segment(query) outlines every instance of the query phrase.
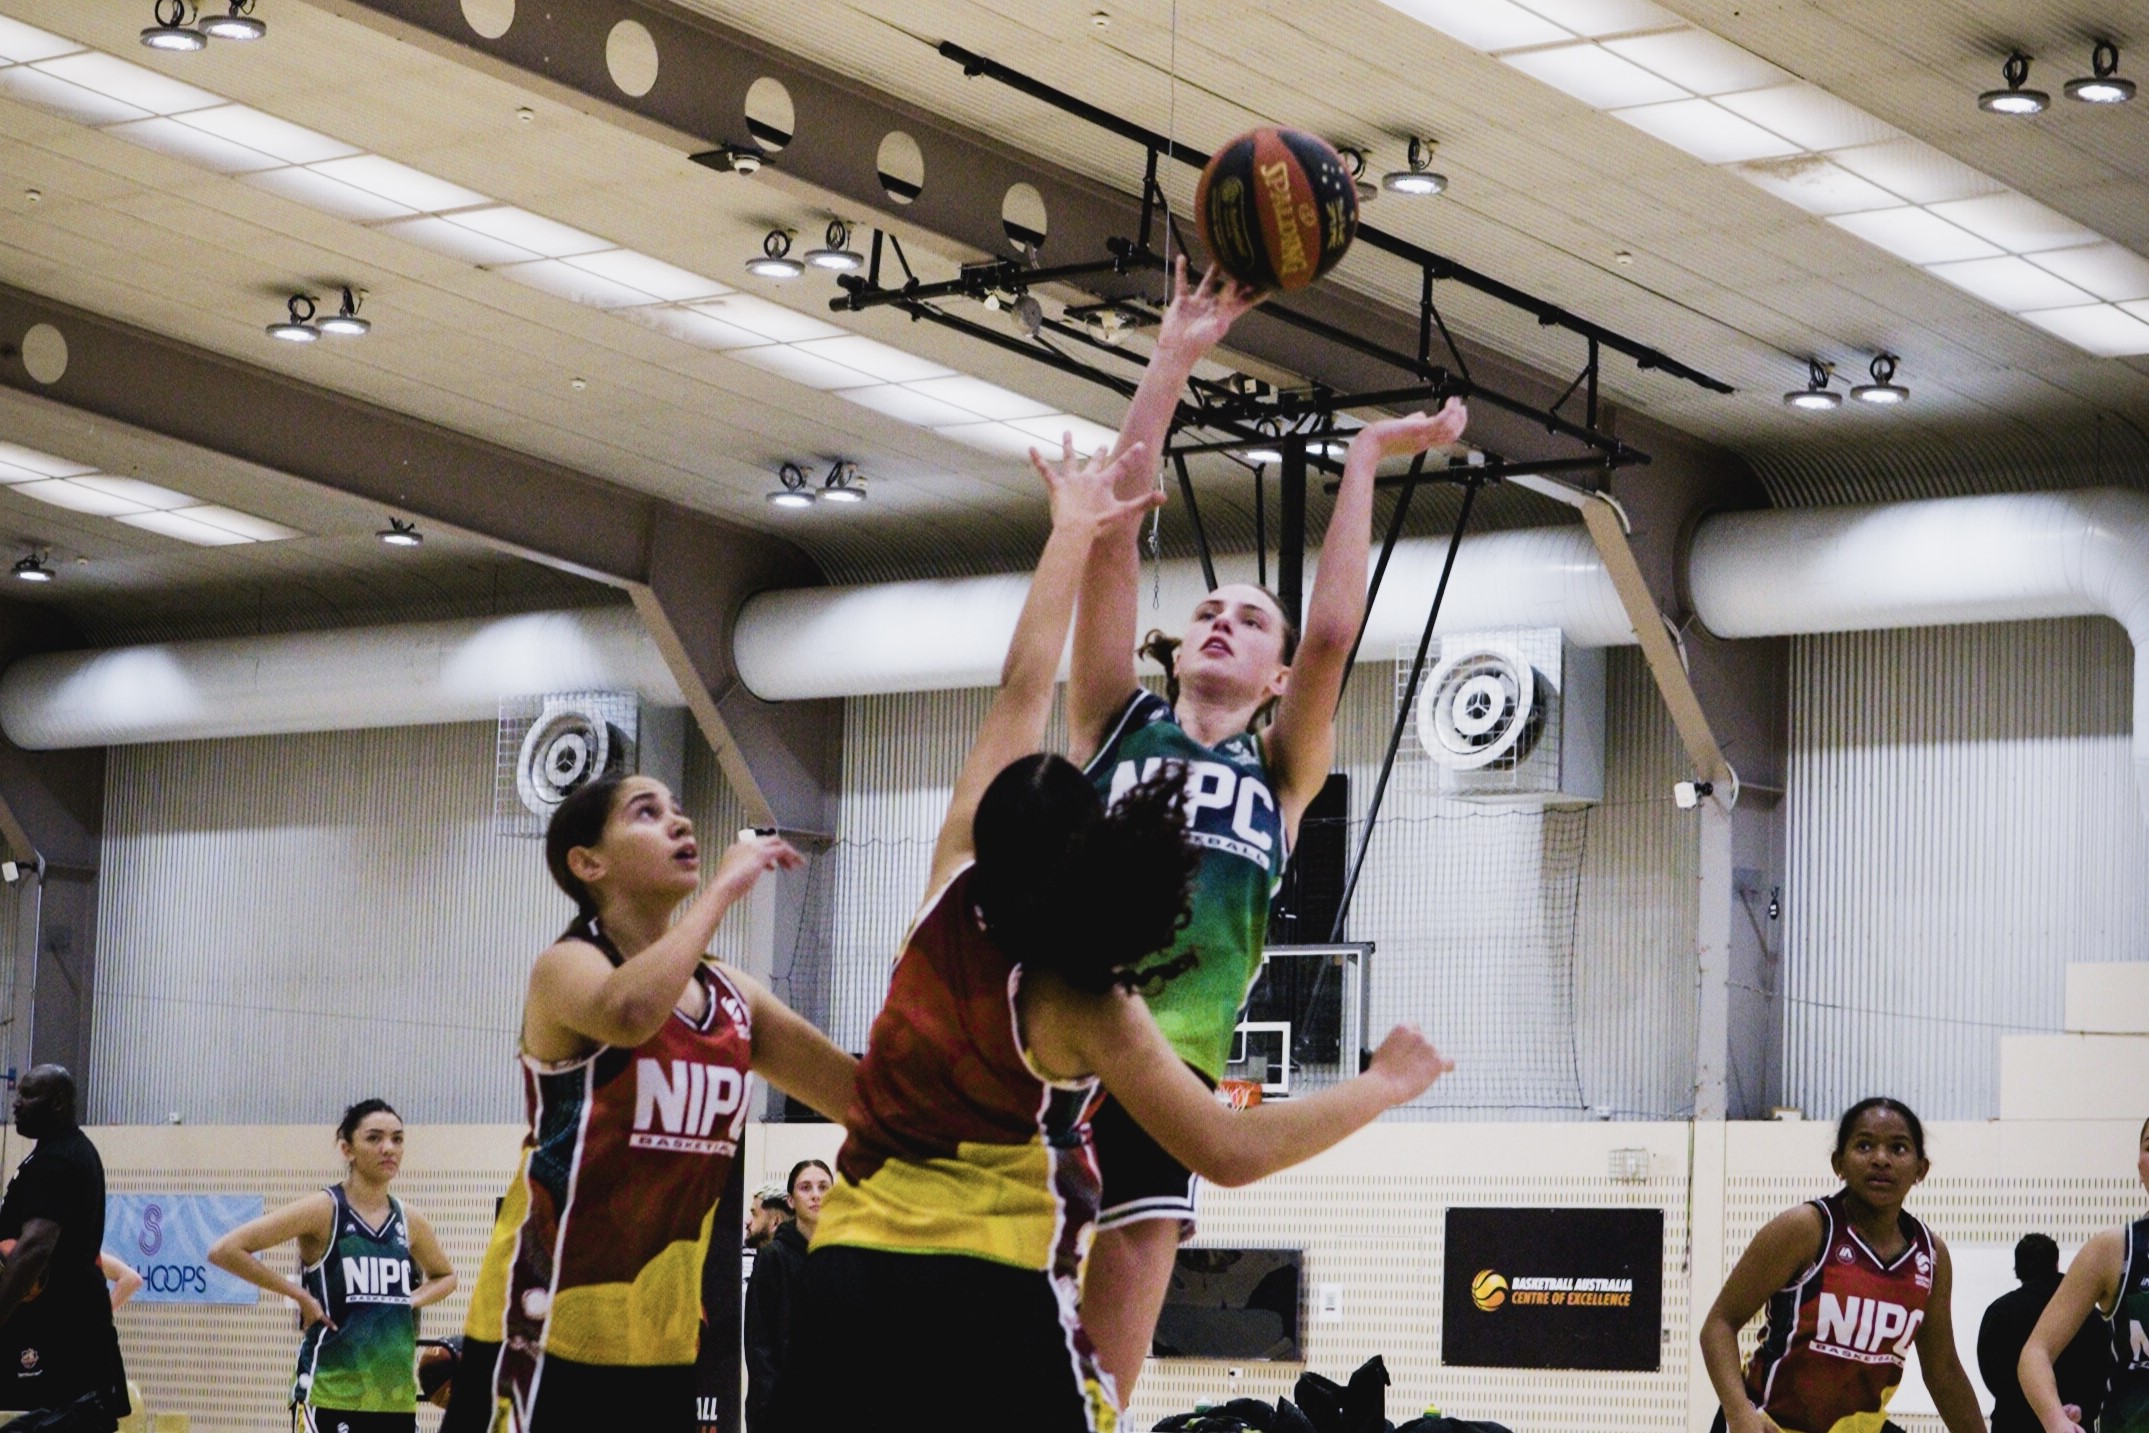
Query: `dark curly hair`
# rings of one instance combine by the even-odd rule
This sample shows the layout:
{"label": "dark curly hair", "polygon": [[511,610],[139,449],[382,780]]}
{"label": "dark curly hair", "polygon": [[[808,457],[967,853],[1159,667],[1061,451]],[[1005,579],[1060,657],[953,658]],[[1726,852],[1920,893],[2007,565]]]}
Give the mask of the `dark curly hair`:
{"label": "dark curly hair", "polygon": [[340,1142],[351,1143],[364,1120],[376,1113],[385,1113],[400,1120],[401,1116],[386,1100],[378,1098],[367,1098],[350,1106],[345,1110],[337,1127],[336,1136]]}
{"label": "dark curly hair", "polygon": [[[1177,707],[1180,690],[1174,662],[1183,640],[1153,628],[1142,639],[1136,655],[1152,660],[1162,667],[1165,674],[1165,697],[1168,704]],[[1266,586],[1251,583],[1273,603],[1280,620],[1283,639],[1282,660],[1287,665],[1294,661],[1300,638],[1299,626],[1285,610],[1280,597]],[[1260,708],[1255,718],[1257,724],[1270,717],[1277,703],[1272,699]]]}
{"label": "dark curly hair", "polygon": [[1185,768],[1171,763],[1107,807],[1089,780],[1065,758],[1036,753],[1008,765],[986,789],[973,819],[974,899],[987,930],[1011,960],[1050,969],[1075,988],[1094,993],[1161,983],[1192,965],[1193,956],[1145,967],[1146,958],[1170,946],[1188,919],[1189,888],[1200,857],[1189,838],[1182,799]]}

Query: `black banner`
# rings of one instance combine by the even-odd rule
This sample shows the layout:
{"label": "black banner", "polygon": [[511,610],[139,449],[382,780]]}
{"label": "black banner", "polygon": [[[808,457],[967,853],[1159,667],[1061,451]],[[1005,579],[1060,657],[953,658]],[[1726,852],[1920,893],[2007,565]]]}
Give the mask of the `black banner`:
{"label": "black banner", "polygon": [[1660,1367],[1663,1237],[1661,1209],[1543,1209],[1451,1208],[1446,1213],[1442,1362],[1448,1365],[1517,1368],[1655,1371]]}

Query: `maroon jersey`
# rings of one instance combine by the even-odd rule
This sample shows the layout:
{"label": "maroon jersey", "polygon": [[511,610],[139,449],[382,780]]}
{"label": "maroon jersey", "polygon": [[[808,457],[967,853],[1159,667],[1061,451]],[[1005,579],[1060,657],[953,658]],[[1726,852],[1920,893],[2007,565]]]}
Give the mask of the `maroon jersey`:
{"label": "maroon jersey", "polygon": [[858,1072],[835,1184],[824,1208],[814,1243],[928,1254],[963,1254],[1054,1274],[1071,1290],[1096,1216],[1099,1184],[1086,1118],[1099,1090],[1095,1078],[1053,1082],[1030,1064],[1019,1030],[1016,1002],[1022,971],[983,929],[971,897],[974,868],[964,868],[925,909],[912,929]]}
{"label": "maroon jersey", "polygon": [[1928,1229],[1907,1213],[1899,1216],[1906,1246],[1893,1260],[1880,1260],[1848,1221],[1842,1191],[1812,1203],[1822,1216],[1823,1234],[1818,1259],[1769,1301],[1764,1336],[1745,1372],[1749,1397],[1787,1433],[1879,1433],[1885,1422],[1887,1404],[1901,1382],[1904,1362],[1924,1319],[1938,1255]]}
{"label": "maroon jersey", "polygon": [[[699,1342],[701,1269],[714,1215],[744,1129],[751,1036],[747,999],[719,968],[704,964],[693,977],[706,998],[697,1021],[674,1009],[654,1036],[633,1049],[604,1046],[579,1059],[557,1062],[522,1059],[529,1124],[520,1170],[507,1192],[479,1275],[466,1328],[470,1337],[502,1343],[496,1387],[523,1426],[548,1356],[618,1368],[693,1364]],[[599,935],[598,948],[619,959]]]}

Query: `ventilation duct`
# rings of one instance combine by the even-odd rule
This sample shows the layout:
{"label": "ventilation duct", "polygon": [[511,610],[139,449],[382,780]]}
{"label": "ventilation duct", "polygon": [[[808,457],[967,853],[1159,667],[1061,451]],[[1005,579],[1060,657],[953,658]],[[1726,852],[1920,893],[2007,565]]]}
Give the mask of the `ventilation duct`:
{"label": "ventilation duct", "polygon": [[631,690],[660,705],[680,706],[685,699],[635,611],[621,607],[562,611],[497,618],[164,644],[29,656],[0,673],[0,728],[15,745],[33,750],[497,719],[502,699],[567,690]]}
{"label": "ventilation duct", "polygon": [[[748,599],[737,623],[733,650],[742,681],[756,696],[773,701],[990,686],[997,683],[1029,580],[1025,574],[771,592]],[[1635,640],[1615,591],[1583,526],[1495,532],[1466,539],[1458,555],[1439,626],[1443,631],[1553,627],[1583,648],[1630,644]],[[1442,538],[1399,542],[1361,645],[1366,658],[1390,659],[1399,646],[1416,647],[1449,544]],[[1208,589],[1196,561],[1163,562],[1160,584],[1153,585],[1150,566],[1142,568],[1140,624],[1176,631]]]}
{"label": "ventilation duct", "polygon": [[1690,592],[1701,622],[1718,637],[1748,638],[1919,626],[2100,615],[2121,623],[2135,649],[2133,752],[2138,793],[2149,818],[2149,496],[2126,490],[2098,488],[2058,492],[1991,495],[1861,507],[1774,510],[1714,516],[1699,526],[1689,559]]}

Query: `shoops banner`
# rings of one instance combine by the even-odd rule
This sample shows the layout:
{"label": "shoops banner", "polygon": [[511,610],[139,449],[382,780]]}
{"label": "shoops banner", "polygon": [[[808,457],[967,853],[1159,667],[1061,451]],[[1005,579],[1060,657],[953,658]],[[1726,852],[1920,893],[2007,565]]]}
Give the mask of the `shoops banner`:
{"label": "shoops banner", "polygon": [[1447,1365],[1516,1368],[1654,1371],[1660,1367],[1663,1224],[1662,1210],[1575,1208],[1534,1209],[1451,1208],[1446,1213],[1442,1361]]}
{"label": "shoops banner", "polygon": [[146,1281],[136,1299],[146,1302],[253,1304],[262,1296],[257,1287],[206,1263],[207,1249],[218,1237],[265,1212],[261,1196],[123,1194],[107,1196],[105,1249],[136,1269]]}

